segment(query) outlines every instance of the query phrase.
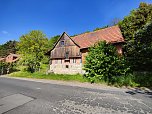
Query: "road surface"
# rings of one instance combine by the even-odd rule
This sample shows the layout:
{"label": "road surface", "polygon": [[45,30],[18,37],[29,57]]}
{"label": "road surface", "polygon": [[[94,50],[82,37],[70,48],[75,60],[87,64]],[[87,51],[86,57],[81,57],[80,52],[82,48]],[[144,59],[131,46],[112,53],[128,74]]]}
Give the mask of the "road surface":
{"label": "road surface", "polygon": [[104,89],[97,89],[72,86],[56,84],[46,83],[31,81],[15,79],[0,77],[0,114],[55,114],[133,114],[152,114],[152,93],[150,92],[146,92],[134,90],[134,91],[126,89],[115,89],[115,90],[109,87],[110,88]]}

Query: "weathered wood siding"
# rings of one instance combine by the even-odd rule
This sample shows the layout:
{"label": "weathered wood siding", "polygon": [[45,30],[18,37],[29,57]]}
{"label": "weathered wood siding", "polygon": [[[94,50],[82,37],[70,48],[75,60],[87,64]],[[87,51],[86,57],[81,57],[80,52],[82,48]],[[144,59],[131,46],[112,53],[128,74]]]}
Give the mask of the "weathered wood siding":
{"label": "weathered wood siding", "polygon": [[[69,54],[69,58],[72,57],[80,57],[81,56],[80,49],[69,37],[69,36],[65,34],[64,33],[55,47],[51,52],[51,57],[52,59],[57,58],[65,58],[66,53],[68,52]],[[61,41],[64,41],[64,45],[61,45]]]}
{"label": "weathered wood siding", "polygon": [[84,64],[86,60],[86,57],[89,51],[88,52],[88,48],[84,49],[81,50],[82,56],[82,64]]}

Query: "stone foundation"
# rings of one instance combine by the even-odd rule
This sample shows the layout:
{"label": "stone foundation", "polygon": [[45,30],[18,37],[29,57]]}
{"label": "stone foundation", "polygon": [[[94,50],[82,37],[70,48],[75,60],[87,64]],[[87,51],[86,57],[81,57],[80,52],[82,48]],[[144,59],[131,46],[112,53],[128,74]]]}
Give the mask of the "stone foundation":
{"label": "stone foundation", "polygon": [[67,64],[69,65],[65,64],[51,64],[50,67],[50,71],[52,71],[57,74],[75,74],[80,73],[78,74],[83,74],[84,72],[82,69],[82,64]]}

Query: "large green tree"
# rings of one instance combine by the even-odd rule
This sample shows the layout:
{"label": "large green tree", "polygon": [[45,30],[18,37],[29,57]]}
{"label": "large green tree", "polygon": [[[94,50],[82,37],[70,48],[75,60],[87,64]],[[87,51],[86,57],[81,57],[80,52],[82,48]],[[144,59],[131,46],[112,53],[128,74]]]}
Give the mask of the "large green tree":
{"label": "large green tree", "polygon": [[135,64],[133,64],[136,71],[138,70],[143,71],[151,71],[152,65],[152,20],[151,22],[146,24],[143,28],[137,31],[135,35],[135,42],[133,47],[135,48],[133,56],[133,61],[134,61],[133,63]]}
{"label": "large green tree", "polygon": [[135,34],[139,29],[143,28],[146,23],[152,20],[152,4],[140,3],[140,4],[139,8],[136,9],[131,11],[131,13],[122,20],[119,24],[123,35],[125,39],[127,44],[126,45],[126,49],[127,47],[126,51],[128,55],[130,55],[135,52],[132,52],[132,44],[134,41]]}
{"label": "large green tree", "polygon": [[[143,29],[145,27],[146,23],[150,22],[152,19],[152,4],[142,3],[140,3],[139,7],[136,9],[131,11],[131,13],[122,20],[119,24],[120,28],[125,39],[126,43],[124,46],[124,53],[128,60],[129,62],[130,60],[130,65],[132,65],[132,67],[134,70],[139,68],[135,68],[135,67],[134,63],[136,62],[137,63],[137,58],[135,62],[135,59],[134,59],[136,55],[135,54],[137,50],[136,51],[137,46],[135,46],[136,41],[136,37],[135,37],[138,30]],[[136,66],[137,67],[139,65],[136,65]]]}
{"label": "large green tree", "polygon": [[44,54],[48,48],[48,40],[45,34],[42,32],[38,30],[34,30],[32,31],[27,34],[21,36],[20,39],[20,40],[17,46],[18,48],[18,52],[22,57],[22,59],[21,59],[24,64],[28,66],[28,70],[32,72],[34,72],[40,69],[40,66],[42,61],[45,57]]}

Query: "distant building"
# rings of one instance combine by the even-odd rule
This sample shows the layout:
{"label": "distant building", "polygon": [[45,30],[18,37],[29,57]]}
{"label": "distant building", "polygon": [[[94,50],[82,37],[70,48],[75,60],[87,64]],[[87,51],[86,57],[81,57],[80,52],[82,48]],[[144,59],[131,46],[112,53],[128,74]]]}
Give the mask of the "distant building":
{"label": "distant building", "polygon": [[59,39],[52,50],[51,50],[47,53],[50,57],[50,72],[58,73],[63,74],[73,74],[78,73],[82,74],[84,72],[82,68],[83,68],[83,64],[85,63],[85,58],[88,53],[88,48],[92,46],[96,43],[100,41],[105,41],[112,44],[117,47],[117,52],[120,54],[122,54],[122,44],[124,43],[124,39],[118,26],[113,26],[111,27],[110,27],[92,32],[82,34],[72,37],[69,36],[64,32]]}
{"label": "distant building", "polygon": [[0,58],[0,61],[5,62],[5,58]]}
{"label": "distant building", "polygon": [[19,55],[10,53],[7,57],[3,58],[0,58],[0,61],[9,63],[16,62],[18,59],[19,61],[20,56]]}

